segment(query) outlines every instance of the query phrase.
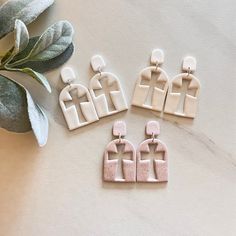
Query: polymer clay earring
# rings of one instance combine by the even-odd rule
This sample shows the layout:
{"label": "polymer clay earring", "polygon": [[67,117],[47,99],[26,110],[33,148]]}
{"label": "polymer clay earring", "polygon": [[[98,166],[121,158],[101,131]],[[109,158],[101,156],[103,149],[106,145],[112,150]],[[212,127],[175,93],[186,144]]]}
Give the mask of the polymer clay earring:
{"label": "polymer clay earring", "polygon": [[196,58],[188,56],[190,57],[184,57],[182,69],[185,72],[180,74],[173,78],[173,79],[170,83],[166,101],[164,112],[172,114],[179,116],[193,118],[196,116],[198,99],[199,98],[200,84],[199,80],[192,74],[196,69]]}
{"label": "polymer clay earring", "polygon": [[160,134],[160,127],[158,121],[149,121],[146,126],[146,135],[151,137],[142,142],[139,146],[137,150],[137,182],[151,182],[155,183],[168,181],[168,158],[167,147],[163,142],[155,137]]}
{"label": "polymer clay earring", "polygon": [[159,49],[152,50],[151,61],[152,66],[147,67],[140,72],[138,80],[137,80],[135,89],[132,102],[132,105],[156,111],[162,111],[164,104],[166,95],[168,88],[168,75],[160,66],[164,61],[164,55],[163,51]]}
{"label": "polymer clay earring", "polygon": [[107,72],[103,72],[105,66],[105,62],[101,56],[97,55],[92,57],[91,62],[92,69],[97,73],[90,81],[89,86],[90,93],[92,97],[99,118],[111,115],[128,109],[128,108],[119,80],[117,76],[111,73]]}
{"label": "polymer clay earring", "polygon": [[104,154],[104,170],[103,168],[104,173],[103,175],[104,181],[113,182],[136,182],[136,152],[134,147],[132,143],[122,137],[126,135],[126,125],[123,121],[119,121],[114,123],[113,128],[113,136],[118,138],[109,143],[106,148]]}
{"label": "polymer clay earring", "polygon": [[70,67],[66,67],[62,69],[61,74],[62,81],[68,85],[62,90],[59,97],[59,101],[60,105],[68,126],[69,130],[72,130],[89,124],[98,120],[98,117],[91,97],[87,88],[80,84],[71,84],[76,78],[74,71]]}

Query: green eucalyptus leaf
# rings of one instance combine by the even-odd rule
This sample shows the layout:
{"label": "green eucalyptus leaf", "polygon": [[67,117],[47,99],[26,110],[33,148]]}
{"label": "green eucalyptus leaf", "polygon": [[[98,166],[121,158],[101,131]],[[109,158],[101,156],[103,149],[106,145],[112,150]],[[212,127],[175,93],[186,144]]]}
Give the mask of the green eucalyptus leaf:
{"label": "green eucalyptus leaf", "polygon": [[15,20],[18,19],[22,21],[27,25],[33,21],[43,12],[50,6],[53,4],[54,0],[8,0],[7,2],[3,4],[0,8],[0,38],[4,37],[5,35],[14,30],[14,28]]}
{"label": "green eucalyptus leaf", "polygon": [[27,47],[16,55],[11,61],[8,65],[9,66],[14,63],[20,61],[28,56],[30,52],[38,40],[39,38],[39,36],[34,37],[30,38],[28,43]]}
{"label": "green eucalyptus leaf", "polygon": [[48,137],[48,130],[49,126],[48,123],[48,119],[46,115],[40,106],[34,102],[30,94],[27,90],[25,90],[26,92],[28,108],[29,119],[30,119],[32,129],[39,145],[40,147],[44,147],[42,146],[46,145]]}
{"label": "green eucalyptus leaf", "polygon": [[29,34],[25,24],[20,20],[16,20],[15,23],[15,38],[14,53],[15,55],[24,50],[27,46],[29,42]]}
{"label": "green eucalyptus leaf", "polygon": [[42,74],[35,71],[30,68],[21,68],[23,69],[19,69],[22,73],[26,73],[27,74],[38,81],[38,82],[46,88],[49,93],[51,93],[51,88],[49,83],[46,77]]}
{"label": "green eucalyptus leaf", "polygon": [[27,102],[26,94],[24,88],[23,88],[16,83],[1,75],[0,76],[0,127],[1,127],[9,131],[20,133],[23,133],[28,131],[31,130],[31,125],[28,117]]}
{"label": "green eucalyptus leaf", "polygon": [[14,36],[15,40],[14,47],[11,48],[4,56],[1,61],[2,64],[6,64],[10,62],[14,57],[16,55],[20,52],[24,50],[27,46],[29,42],[29,34],[27,29],[25,25],[22,21],[16,19],[15,24]]}
{"label": "green eucalyptus leaf", "polygon": [[59,21],[47,29],[40,37],[27,57],[28,61],[38,61],[49,60],[58,56],[64,52],[72,42],[72,39],[74,31],[72,25],[67,21]]}
{"label": "green eucalyptus leaf", "polygon": [[30,61],[16,67],[21,68],[30,68],[37,72],[44,73],[46,72],[57,68],[64,64],[70,58],[74,51],[74,46],[72,42],[69,46],[63,53],[56,57],[50,60],[44,61]]}
{"label": "green eucalyptus leaf", "polygon": [[30,68],[10,68],[6,67],[6,70],[11,71],[21,72],[26,74],[32,77],[33,78],[47,89],[48,92],[51,93],[51,89],[50,85],[48,81],[44,75],[35,71]]}
{"label": "green eucalyptus leaf", "polygon": [[36,138],[39,146],[43,146],[46,144],[48,135],[48,120],[45,114],[41,108],[33,100],[30,94],[22,85],[15,81],[4,76],[0,75],[0,127],[8,130],[14,132],[20,132],[20,133],[29,131],[32,128]]}
{"label": "green eucalyptus leaf", "polygon": [[72,26],[69,22],[65,21],[59,21],[50,27],[39,37],[30,38],[28,45],[24,50],[14,57],[12,61],[7,65],[10,67],[18,67],[23,64],[30,62],[37,61],[39,62],[52,60],[52,59],[56,58],[56,62],[62,61],[61,59],[57,58],[69,48],[69,49],[65,54],[65,56],[69,56],[71,51],[72,53],[74,48],[72,44],[72,39],[74,31]]}

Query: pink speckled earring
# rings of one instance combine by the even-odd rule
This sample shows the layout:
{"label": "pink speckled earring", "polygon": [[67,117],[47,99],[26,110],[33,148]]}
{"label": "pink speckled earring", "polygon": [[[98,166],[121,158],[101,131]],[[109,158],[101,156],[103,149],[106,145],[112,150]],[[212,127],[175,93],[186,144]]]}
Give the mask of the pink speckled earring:
{"label": "pink speckled earring", "polygon": [[149,121],[146,126],[146,135],[151,136],[151,138],[147,139],[140,144],[137,150],[137,182],[168,182],[168,163],[167,148],[165,144],[155,137],[160,134],[160,127],[158,121]]}
{"label": "pink speckled earring", "polygon": [[126,125],[124,121],[119,121],[114,123],[113,128],[113,136],[118,137],[118,138],[110,142],[107,146],[104,153],[104,173],[103,175],[104,181],[113,182],[136,182],[136,152],[134,147],[132,143],[127,140],[123,138],[126,134]]}

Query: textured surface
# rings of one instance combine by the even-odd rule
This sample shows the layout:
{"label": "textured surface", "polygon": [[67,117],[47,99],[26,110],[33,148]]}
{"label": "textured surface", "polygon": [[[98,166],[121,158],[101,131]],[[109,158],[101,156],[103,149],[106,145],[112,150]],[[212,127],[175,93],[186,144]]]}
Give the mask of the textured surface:
{"label": "textured surface", "polygon": [[[134,107],[129,111],[105,118],[86,127],[69,132],[58,103],[58,94],[64,86],[59,77],[60,70],[47,73],[52,86],[53,94],[49,95],[37,83],[27,84],[34,96],[46,109],[50,119],[49,141],[45,148],[39,149],[32,133],[17,135],[0,130],[0,235],[9,236],[53,236],[81,235],[86,236],[155,236],[160,235],[199,236],[234,236],[236,231],[235,217],[236,191],[236,155],[235,146],[236,89],[235,16],[236,8],[234,0],[198,1],[181,0],[151,1],[136,0],[90,1],[77,0],[63,1],[58,0],[52,8],[30,27],[32,35],[36,35],[56,20],[65,19],[72,21],[75,28],[75,53],[68,64],[75,68],[83,85],[88,85],[89,80],[94,74],[90,66],[90,58],[96,54],[104,55],[108,70],[119,76],[129,105],[139,72],[150,63],[150,52],[156,48],[162,48],[165,53],[165,62],[163,67],[172,79],[181,69],[182,58],[187,55],[195,56],[198,62],[196,74],[202,85],[197,117],[193,121],[179,117],[165,116],[165,120],[160,119],[149,110]],[[115,120],[126,120],[128,132],[126,138],[136,145],[144,139],[144,129],[146,122],[157,118],[162,129],[160,139],[168,146],[169,156],[169,184],[122,184],[102,183],[102,165],[104,148],[112,139],[111,128]],[[8,36],[1,45],[0,52],[4,48],[10,48]]]}
{"label": "textured surface", "polygon": [[119,137],[124,136],[127,134],[126,123],[123,121],[118,121],[114,123],[113,126],[113,131],[112,129],[113,136]]}
{"label": "textured surface", "polygon": [[[104,167],[103,176],[104,181],[113,182],[135,182],[136,180],[136,152],[135,148],[131,142],[125,139],[115,139],[110,142],[107,146],[104,152],[104,159],[103,163]],[[120,154],[120,162],[118,158],[118,155],[114,158],[111,158],[111,154],[115,154]],[[118,147],[120,145],[124,145],[124,146],[123,150],[119,150]],[[121,169],[121,176],[118,175],[119,169]],[[124,154],[129,154],[127,159],[127,157],[128,156]]]}
{"label": "textured surface", "polygon": [[28,116],[27,102],[25,90],[12,81],[2,76],[0,76],[0,92],[1,90],[0,99],[0,126],[5,129],[16,132],[23,133],[28,131],[32,129],[31,128],[30,122]]}
{"label": "textured surface", "polygon": [[160,133],[160,126],[159,122],[155,121],[149,121],[148,123],[147,121],[145,132],[146,130],[146,134],[151,136],[154,135],[159,135]]}
{"label": "textured surface", "polygon": [[[157,139],[147,139],[140,143],[137,149],[137,181],[140,182],[167,182],[168,180],[168,151],[166,146],[161,140]],[[150,146],[148,145],[155,145],[154,152],[152,155],[150,155],[148,159],[144,159],[143,156],[144,153],[150,153]],[[162,155],[162,159],[156,159],[156,155],[154,154],[158,154],[158,153]],[[154,176],[150,176],[150,172],[154,172]]]}

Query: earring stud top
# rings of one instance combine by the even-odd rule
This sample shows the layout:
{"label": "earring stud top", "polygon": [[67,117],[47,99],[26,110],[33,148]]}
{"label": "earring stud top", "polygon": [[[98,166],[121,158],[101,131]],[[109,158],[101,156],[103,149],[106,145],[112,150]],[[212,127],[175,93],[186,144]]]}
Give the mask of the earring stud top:
{"label": "earring stud top", "polygon": [[191,56],[188,56],[184,58],[183,61],[182,69],[183,71],[192,72],[196,71],[196,65],[197,63],[195,58]]}
{"label": "earring stud top", "polygon": [[118,121],[114,123],[113,128],[113,135],[116,136],[120,136],[118,137],[125,136],[127,132],[126,127],[126,123],[123,121]]}
{"label": "earring stud top", "polygon": [[91,60],[91,66],[94,72],[98,72],[102,73],[100,72],[105,68],[106,64],[102,56],[98,55],[96,55],[92,57]]}
{"label": "earring stud top", "polygon": [[70,67],[64,67],[61,71],[61,78],[64,83],[68,83],[68,84],[72,82],[76,79],[76,76],[74,70]]}
{"label": "earring stud top", "polygon": [[159,49],[155,49],[152,51],[151,58],[151,64],[155,64],[155,65],[159,64],[163,64],[164,60],[164,54],[163,50]]}
{"label": "earring stud top", "polygon": [[159,122],[155,121],[149,121],[146,126],[146,134],[149,135],[153,137],[153,136],[161,134],[160,133],[160,127]]}

